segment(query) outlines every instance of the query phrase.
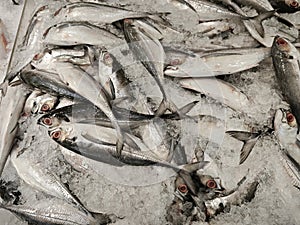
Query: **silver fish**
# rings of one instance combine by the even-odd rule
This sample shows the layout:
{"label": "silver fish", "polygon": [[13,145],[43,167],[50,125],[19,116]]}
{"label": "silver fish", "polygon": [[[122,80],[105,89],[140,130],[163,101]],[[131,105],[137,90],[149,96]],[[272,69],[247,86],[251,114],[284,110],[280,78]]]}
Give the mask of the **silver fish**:
{"label": "silver fish", "polygon": [[[181,169],[185,171],[190,169],[188,165],[178,166],[165,160],[161,159],[155,154],[138,138],[132,135],[128,134],[125,135],[126,139],[125,145],[124,145],[121,156],[118,156],[115,144],[117,137],[114,129],[83,124],[74,124],[66,123],[49,130],[49,136],[55,141],[64,147],[78,154],[94,160],[116,166],[133,165],[142,166],[155,164],[176,170],[177,171]],[[197,168],[202,164],[199,163],[192,165]]]}
{"label": "silver fish", "polygon": [[114,34],[102,28],[95,25],[90,24],[86,22],[63,22],[58,24],[57,24],[48,28],[43,35],[43,40],[44,44],[48,45],[69,46],[84,44],[100,46],[104,46],[108,48],[115,46],[119,46],[125,43]]}
{"label": "silver fish", "polygon": [[58,102],[58,98],[55,96],[48,94],[44,94],[40,91],[38,90],[34,90],[27,99],[25,103],[24,110],[23,112],[27,115],[28,115],[31,113],[35,114],[42,113],[46,113],[52,110]]}
{"label": "silver fish", "polygon": [[29,71],[23,70],[19,75],[20,79],[27,85],[32,88],[41,90],[42,91],[52,94],[59,97],[65,97],[70,99],[74,99],[86,101],[85,98],[75,92],[62,82],[59,77],[58,74],[46,72],[45,71],[33,70],[27,70]]}
{"label": "silver fish", "polygon": [[70,192],[60,180],[57,175],[53,173],[46,168],[37,159],[30,157],[26,157],[24,153],[20,155],[20,149],[16,148],[11,152],[11,161],[16,170],[18,174],[26,183],[32,187],[52,196],[59,198],[73,204],[87,214],[90,214],[82,205]]}
{"label": "silver fish", "polygon": [[142,24],[130,19],[126,19],[124,22],[124,32],[125,38],[135,56],[144,66],[153,77],[158,85],[163,96],[163,100],[160,105],[157,111],[157,115],[162,115],[168,108],[173,112],[177,112],[181,114],[178,109],[176,105],[172,102],[167,94],[164,89],[164,78],[163,69],[166,56],[163,48],[160,42],[155,34],[153,34],[152,29],[150,32],[148,27]]}
{"label": "silver fish", "polygon": [[[117,150],[118,154],[121,154],[122,147],[124,142],[123,134],[115,116],[112,111],[109,100],[101,85],[94,80],[89,74],[82,70],[80,68],[68,63],[59,63],[57,69],[58,72],[61,79],[66,84],[73,90],[78,93],[99,108],[110,120],[113,126],[116,130],[118,138],[117,145]],[[84,88],[80,88],[80,85],[83,85]]]}
{"label": "silver fish", "polygon": [[229,18],[242,18],[242,16],[233,12],[232,12],[221,6],[207,1],[199,0],[186,0],[186,2],[190,4],[196,11],[198,14],[200,22],[201,21],[208,21],[219,20]]}
{"label": "silver fish", "polygon": [[243,94],[240,90],[226,82],[215,78],[187,78],[185,79],[180,79],[179,84],[184,88],[192,90],[204,94],[233,109],[237,111],[243,112],[244,107],[250,107],[252,103],[245,94]]}
{"label": "silver fish", "polygon": [[236,2],[243,5],[250,6],[251,6],[259,12],[262,12],[273,11],[274,9],[270,3],[269,0],[233,0]]}
{"label": "silver fish", "polygon": [[18,121],[24,106],[26,99],[26,95],[21,85],[16,87],[9,87],[5,96],[2,100],[0,108],[1,129],[0,130],[0,176],[2,173],[5,165],[13,144],[14,144],[15,136],[18,129]]}
{"label": "silver fish", "polygon": [[[54,199],[47,199],[47,201],[42,201],[38,202],[33,205],[22,205],[4,204],[0,204],[0,208],[2,208],[23,216],[32,220],[47,224],[75,225],[96,225],[97,223],[96,219],[89,214],[87,214],[72,206],[58,199],[52,198]],[[105,217],[105,215],[102,216]]]}
{"label": "silver fish", "polygon": [[291,110],[293,114],[296,118],[298,126],[299,128],[300,122],[300,63],[300,54],[299,52],[292,43],[285,39],[277,36],[274,40],[272,48],[272,57],[278,83],[279,83],[280,88],[285,100],[289,103]]}
{"label": "silver fish", "polygon": [[56,71],[56,62],[68,62],[81,66],[87,66],[91,65],[93,55],[90,49],[81,47],[78,46],[78,48],[68,49],[59,48],[55,48],[50,50],[49,49],[45,49],[45,51],[39,54],[38,53],[31,62],[31,65],[35,67],[36,69],[40,70],[44,70],[48,72],[55,73]]}
{"label": "silver fish", "polygon": [[176,63],[175,59],[170,63],[174,64],[169,66],[165,69],[164,73],[169,76],[180,77],[208,77],[222,75],[231,74],[239,72],[250,69],[259,65],[260,62],[267,58],[271,55],[271,48],[242,48],[240,49],[236,49],[220,50],[195,54],[195,56],[186,56],[184,60],[178,58]]}
{"label": "silver fish", "polygon": [[280,145],[283,151],[287,154],[299,165],[300,165],[300,149],[296,142],[297,138],[297,131],[298,129],[295,117],[294,116],[291,112],[282,109],[278,109],[276,112],[274,120],[274,127],[275,131],[274,134],[279,142]]}
{"label": "silver fish", "polygon": [[82,2],[80,3],[74,3],[68,4],[59,9],[54,15],[54,18],[62,18],[64,22],[71,21],[75,21],[80,22],[85,21],[94,24],[100,24],[111,23],[128,18],[132,18],[147,17],[149,14],[142,12],[137,12],[124,9],[116,7],[98,3],[92,3]]}

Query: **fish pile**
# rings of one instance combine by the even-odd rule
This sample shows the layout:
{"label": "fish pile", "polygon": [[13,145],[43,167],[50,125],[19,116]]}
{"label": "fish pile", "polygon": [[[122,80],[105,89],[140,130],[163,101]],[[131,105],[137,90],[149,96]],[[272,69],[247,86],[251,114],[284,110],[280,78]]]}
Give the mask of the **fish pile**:
{"label": "fish pile", "polygon": [[[58,145],[66,161],[73,167],[82,172],[97,165],[108,165],[110,169],[134,167],[138,170],[150,171],[154,168],[167,174],[154,175],[155,183],[176,175],[173,203],[167,208],[167,221],[171,224],[189,224],[193,221],[208,221],[222,212],[230,212],[230,205],[239,205],[252,200],[259,185],[259,179],[249,180],[245,176],[232,190],[224,186],[220,177],[206,168],[217,167],[214,161],[200,146],[199,141],[218,142],[227,134],[243,142],[240,157],[240,164],[244,163],[259,139],[274,134],[281,146],[280,156],[282,163],[294,186],[300,189],[300,137],[298,137],[300,121],[300,53],[297,48],[299,37],[299,24],[286,18],[286,14],[296,13],[300,8],[298,0],[249,0],[245,1],[235,0],[165,0],[163,9],[155,5],[147,11],[139,9],[138,4],[121,4],[117,2],[104,2],[95,0],[53,1],[55,2],[26,0],[24,6],[22,21],[9,65],[9,69],[1,85],[2,96],[0,110],[2,125],[0,131],[1,143],[0,174],[2,174],[9,157],[20,178],[33,188],[51,196],[50,204],[42,201],[34,205],[22,204],[19,191],[8,182],[2,182],[0,192],[0,207],[22,216],[31,221],[50,224],[107,224],[123,218],[103,212],[93,212],[72,194],[56,174],[36,159],[24,160],[21,155],[26,154],[26,131],[21,129],[27,121],[33,121],[46,132],[49,141]],[[270,58],[273,62],[279,90],[289,107],[275,109],[274,124],[267,128],[245,131],[227,128],[223,121],[226,110],[245,116],[255,104],[242,91],[228,82],[224,78],[256,67]],[[174,19],[177,12],[185,13],[197,25],[190,30],[187,24],[180,25],[180,18]],[[199,38],[200,46],[194,45],[190,36]],[[224,109],[218,116],[213,105]],[[271,28],[265,25],[271,20],[277,25]],[[233,41],[243,35],[243,44]],[[126,178],[136,176],[131,172],[126,172]],[[213,104],[203,104],[208,98]],[[189,131],[197,134],[190,136]]]}

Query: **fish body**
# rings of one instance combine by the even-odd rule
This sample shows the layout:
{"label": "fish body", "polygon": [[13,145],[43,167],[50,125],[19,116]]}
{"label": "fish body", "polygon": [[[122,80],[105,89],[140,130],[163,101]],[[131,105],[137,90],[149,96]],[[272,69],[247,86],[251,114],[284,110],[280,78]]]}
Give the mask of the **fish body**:
{"label": "fish body", "polygon": [[149,14],[142,12],[137,12],[124,9],[116,7],[103,4],[95,3],[79,2],[81,3],[74,3],[68,4],[64,6],[56,12],[54,18],[61,17],[65,22],[70,21],[75,21],[80,22],[84,21],[88,22],[92,24],[99,24],[112,23],[123,19],[130,18],[147,17]]}
{"label": "fish body", "polygon": [[2,99],[0,107],[0,117],[1,121],[0,138],[0,175],[2,174],[3,170],[12,147],[14,143],[16,133],[18,129],[18,121],[24,106],[26,99],[26,95],[21,85],[16,87],[9,87],[6,94]]}
{"label": "fish body", "polygon": [[294,47],[292,43],[285,39],[277,36],[274,40],[272,48],[272,54],[273,64],[275,69],[277,81],[279,85],[284,98],[290,106],[293,115],[295,115],[298,127],[300,123],[300,54],[298,50]]}
{"label": "fish body", "polygon": [[19,156],[19,151],[16,147],[12,152],[11,157],[11,161],[17,172],[20,177],[28,184],[32,187],[52,196],[59,198],[77,206],[78,208],[87,213],[88,212],[81,204],[70,192],[60,180],[57,175],[56,175],[43,166],[40,162],[34,158],[30,157],[23,157],[21,153]]}
{"label": "fish body", "polygon": [[243,112],[245,107],[250,107],[251,103],[247,96],[238,89],[230,84],[218,79],[214,78],[186,78],[181,80],[180,78],[179,83],[183,88],[193,90],[200,93],[204,94],[233,109],[237,111]]}
{"label": "fish body", "polygon": [[199,17],[199,20],[203,22],[204,21],[211,21],[224,19],[229,18],[242,18],[241,15],[235,13],[230,11],[225,8],[221,6],[207,1],[201,0],[186,0],[186,2],[190,4],[196,11]]}
{"label": "fish body", "polygon": [[49,27],[43,36],[43,40],[44,44],[48,45],[67,46],[71,46],[83,44],[99,46],[103,46],[108,47],[118,46],[125,43],[114,34],[100,27],[90,24],[86,22],[63,22],[50,27]]}
{"label": "fish body", "polygon": [[97,225],[95,218],[66,203],[63,201],[56,199],[52,199],[50,200],[37,202],[36,204],[32,205],[5,205],[1,204],[0,207],[1,208],[5,209],[29,219],[45,224],[49,224],[72,225]]}
{"label": "fish body", "polygon": [[62,82],[57,74],[50,73],[42,71],[34,70],[30,70],[28,71],[22,71],[19,75],[20,78],[24,83],[32,88],[38,89],[44,92],[46,92],[54,95],[60,97],[64,97],[72,99],[86,100],[84,98],[72,90]]}
{"label": "fish body", "polygon": [[233,0],[236,2],[242,5],[246,6],[250,6],[257,10],[258,12],[262,12],[273,11],[274,9],[268,0]]}
{"label": "fish body", "polygon": [[171,61],[172,65],[168,66],[164,72],[167,76],[182,77],[210,77],[214,76],[231,74],[239,72],[250,69],[259,65],[259,63],[270,56],[271,52],[270,48],[243,48],[239,49],[233,49],[219,50],[206,53],[198,53],[193,56],[189,56],[177,57],[177,63],[176,58]]}

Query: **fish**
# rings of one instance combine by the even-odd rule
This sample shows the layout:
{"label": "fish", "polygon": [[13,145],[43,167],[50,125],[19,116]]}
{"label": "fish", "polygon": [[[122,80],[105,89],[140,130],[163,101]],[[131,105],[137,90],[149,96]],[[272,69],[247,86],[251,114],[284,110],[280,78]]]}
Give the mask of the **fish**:
{"label": "fish", "polygon": [[0,177],[2,173],[14,143],[15,137],[18,130],[18,121],[24,106],[27,97],[25,92],[22,86],[15,87],[9,87],[6,94],[2,99],[0,107],[0,117],[1,121],[0,138]]}
{"label": "fish", "polygon": [[210,218],[218,214],[223,211],[225,207],[230,207],[230,205],[240,205],[246,202],[250,202],[255,196],[255,194],[259,185],[259,181],[255,180],[254,181],[245,183],[240,185],[234,190],[230,194],[220,197],[215,198],[211,200],[208,200],[204,202],[206,209],[207,214],[209,218]]}
{"label": "fish", "polygon": [[214,78],[186,78],[182,79],[177,80],[181,86],[181,87],[198,92],[210,97],[223,104],[231,108],[236,111],[243,112],[245,107],[250,107],[252,104],[248,97],[238,89],[232,85],[222,80]]}
{"label": "fish", "polygon": [[30,20],[25,34],[23,38],[22,42],[19,47],[23,48],[27,47],[32,48],[30,47],[34,47],[34,44],[38,44],[39,39],[42,27],[44,21],[43,19],[43,15],[49,13],[49,8],[47,5],[43,5],[36,10]]}
{"label": "fish", "polygon": [[111,48],[115,46],[116,47],[125,44],[122,39],[119,38],[114,34],[98,26],[91,24],[87,22],[61,22],[50,27],[44,32],[43,37],[43,42],[45,45],[64,46],[71,46],[84,44],[87,45],[93,45],[101,47]]}
{"label": "fish", "polygon": [[182,116],[185,116],[180,113],[177,107],[170,99],[164,89],[164,78],[163,69],[166,56],[162,45],[157,37],[159,37],[159,32],[153,32],[154,30],[145,25],[141,23],[135,22],[139,20],[127,19],[123,23],[124,35],[127,42],[136,59],[139,60],[152,76],[155,80],[163,96],[163,99],[157,110],[156,115],[159,116],[165,113],[167,109],[171,110],[172,112],[176,112]]}
{"label": "fish", "polygon": [[73,152],[93,160],[109,164],[115,166],[120,167],[125,165],[142,166],[157,164],[157,165],[177,170],[189,171],[192,166],[198,168],[202,163],[197,163],[190,165],[176,165],[160,158],[149,150],[140,139],[132,135],[126,133],[125,137],[127,140],[124,145],[121,156],[118,155],[116,151],[116,146],[115,142],[117,138],[114,129],[110,128],[81,124],[73,124],[67,123],[60,125],[48,130],[49,136],[57,143]]}
{"label": "fish", "polygon": [[[83,212],[69,204],[59,199],[53,198],[50,199],[39,201],[34,204],[28,205],[30,204],[24,205],[4,204],[0,204],[0,208],[5,209],[24,217],[25,218],[45,224],[50,224],[73,225],[94,225],[99,224],[95,218],[89,214]],[[107,224],[107,223],[111,222],[109,216],[103,214],[99,214],[102,218],[103,224]]]}
{"label": "fish", "polygon": [[[120,156],[124,142],[123,133],[113,112],[110,104],[110,100],[107,94],[101,85],[95,81],[92,76],[81,69],[69,63],[58,63],[57,71],[62,81],[71,89],[75,92],[79,94],[92,103],[102,111],[110,120],[112,124],[116,131],[118,137],[117,144],[117,152]],[[84,88],[80,88],[80,85],[83,85]]]}
{"label": "fish", "polygon": [[71,89],[64,83],[59,78],[58,74],[55,74],[43,71],[35,70],[23,70],[19,75],[20,79],[27,85],[32,88],[38,89],[44,92],[46,92],[59,97],[65,97],[71,99],[75,99],[79,100],[86,101],[85,98],[75,92]]}
{"label": "fish", "polygon": [[45,49],[42,53],[38,54],[34,58],[30,63],[33,67],[39,70],[44,70],[48,72],[55,73],[56,73],[56,62],[69,62],[75,65],[82,66],[88,66],[92,64],[92,60],[93,54],[89,47],[86,48],[82,46],[77,46],[71,49],[65,48],[63,48]]}
{"label": "fish", "polygon": [[196,11],[201,22],[208,21],[212,21],[226,19],[230,19],[239,18],[237,19],[243,18],[242,16],[233,12],[232,12],[225,8],[217,4],[212,3],[207,1],[199,0],[186,0],[186,2],[190,4]]}
{"label": "fish", "polygon": [[298,129],[295,116],[290,112],[287,110],[282,109],[278,109],[275,114],[274,121],[274,134],[277,139],[278,140],[281,147],[282,151],[286,154],[291,158],[300,166],[300,149],[298,145],[297,144],[297,131]]}
{"label": "fish", "polygon": [[[62,123],[64,122],[95,124],[95,125],[113,128],[112,124],[108,117],[98,108],[96,106],[89,103],[76,103],[53,110],[42,116],[38,120],[38,124],[45,126],[46,128],[50,128]],[[112,109],[123,131],[124,130],[128,130],[136,128],[149,123],[155,118],[155,115],[148,114],[144,114],[118,107],[114,106]],[[165,114],[160,117],[163,119],[167,119],[178,120],[180,119],[177,114]],[[187,105],[181,109],[184,112],[188,113],[190,109],[192,109],[195,104],[197,104],[197,100]]]}
{"label": "fish", "polygon": [[81,210],[87,214],[90,214],[87,210],[70,192],[67,188],[61,181],[58,176],[47,168],[38,160],[34,158],[25,156],[25,153],[20,153],[23,149],[15,148],[12,152],[10,157],[11,161],[17,172],[20,178],[33,188],[60,199],[64,200],[77,207]]}
{"label": "fish", "polygon": [[231,130],[233,131],[226,131],[226,133],[235,138],[238,140],[242,141],[244,143],[242,149],[241,149],[239,165],[243,164],[248,157],[256,143],[257,143],[257,140],[262,136],[262,132],[252,133],[253,132],[241,131],[235,131]]}
{"label": "fish", "polygon": [[166,75],[174,77],[210,77],[222,75],[232,74],[247,70],[256,67],[265,59],[271,56],[271,48],[239,48],[237,49],[229,49],[213,51],[209,52],[197,53],[196,52],[194,56],[178,57],[172,60],[170,66],[167,66],[164,72]]}
{"label": "fish", "polygon": [[272,54],[273,63],[278,84],[285,100],[290,106],[292,114],[296,117],[296,120],[299,128],[300,122],[300,94],[299,96],[300,90],[300,53],[291,42],[284,38],[280,37],[275,37],[271,50]]}
{"label": "fish", "polygon": [[242,5],[246,6],[250,6],[257,10],[257,11],[261,13],[270,11],[274,11],[274,9],[270,3],[269,0],[233,0],[236,2]]}
{"label": "fish", "polygon": [[84,2],[75,3],[67,4],[62,7],[54,13],[54,19],[61,18],[64,22],[73,21],[81,22],[84,21],[88,22],[92,24],[98,24],[113,23],[120,20],[131,18],[137,18],[146,17],[150,14],[144,12],[140,12],[132,11],[125,9],[113,6],[98,3]]}
{"label": "fish", "polygon": [[45,94],[43,93],[39,90],[33,90],[31,94],[28,97],[25,103],[24,110],[22,111],[26,114],[25,115],[33,114],[37,114],[46,113],[52,110],[58,103],[58,98],[55,96],[51,95],[47,93]]}
{"label": "fish", "polygon": [[114,76],[115,78],[115,74],[114,74],[116,71],[113,72],[113,64],[115,59],[112,57],[110,53],[106,51],[103,51],[100,53],[98,66],[99,68],[99,81],[111,99],[115,99],[114,92],[115,94],[115,91],[113,83],[111,78]]}

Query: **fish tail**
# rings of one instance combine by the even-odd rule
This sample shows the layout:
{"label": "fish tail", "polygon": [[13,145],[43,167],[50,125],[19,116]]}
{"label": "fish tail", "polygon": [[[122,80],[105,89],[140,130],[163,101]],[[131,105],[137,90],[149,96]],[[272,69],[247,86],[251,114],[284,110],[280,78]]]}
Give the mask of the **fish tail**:
{"label": "fish tail", "polygon": [[248,157],[256,143],[258,139],[261,135],[261,133],[254,133],[242,131],[226,131],[226,133],[238,140],[243,142],[244,143],[240,153],[240,161],[239,163],[240,165],[245,162],[245,161]]}

